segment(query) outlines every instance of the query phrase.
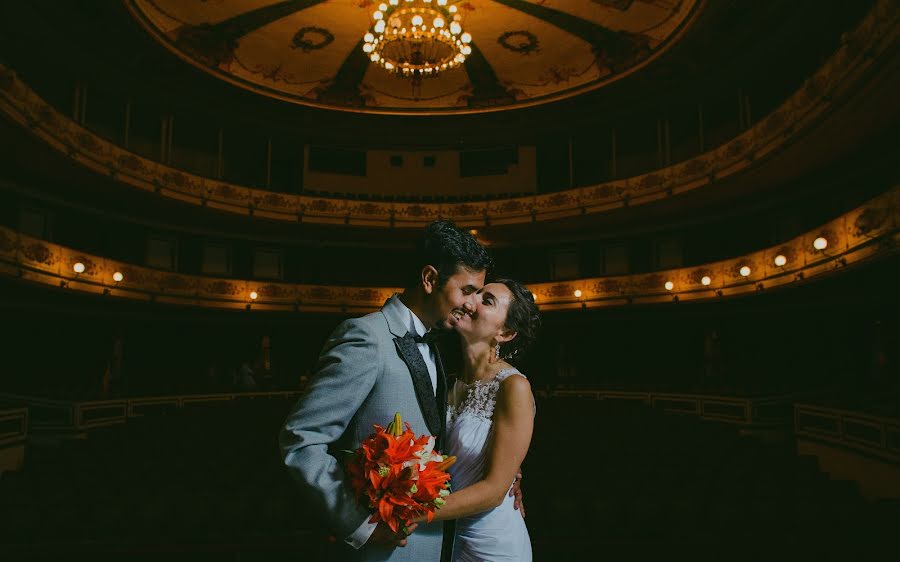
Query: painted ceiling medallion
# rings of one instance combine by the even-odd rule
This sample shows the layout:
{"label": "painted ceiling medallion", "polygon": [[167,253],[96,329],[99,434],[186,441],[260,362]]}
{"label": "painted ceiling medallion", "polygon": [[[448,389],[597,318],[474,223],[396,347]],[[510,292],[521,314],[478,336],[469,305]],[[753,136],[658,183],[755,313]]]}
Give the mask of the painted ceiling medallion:
{"label": "painted ceiling medallion", "polygon": [[201,69],[231,83],[266,96],[310,106],[355,112],[398,114],[445,114],[503,110],[555,101],[588,92],[633,73],[663,53],[689,30],[706,0],[246,0],[223,2],[185,2],[181,0],[124,0],[130,11],[150,34],[178,56]]}

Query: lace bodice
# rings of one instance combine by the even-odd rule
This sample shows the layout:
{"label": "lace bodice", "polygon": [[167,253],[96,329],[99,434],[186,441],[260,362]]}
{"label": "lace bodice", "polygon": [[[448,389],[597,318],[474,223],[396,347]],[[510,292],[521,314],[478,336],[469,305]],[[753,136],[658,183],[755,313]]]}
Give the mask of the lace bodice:
{"label": "lace bodice", "polygon": [[514,367],[500,370],[495,377],[487,381],[477,381],[468,385],[460,382],[459,386],[464,386],[466,390],[465,397],[455,405],[448,405],[448,415],[451,425],[461,415],[465,413],[487,420],[491,420],[496,402],[496,396],[502,381],[512,374],[518,374],[522,376]]}
{"label": "lace bodice", "polygon": [[[446,453],[457,457],[457,461],[449,469],[453,491],[458,492],[480,481],[485,477],[492,440],[491,436],[496,427],[492,420],[497,396],[503,380],[513,375],[525,377],[517,369],[510,368],[502,370],[492,379],[467,385],[460,381],[455,384],[448,403]],[[457,520],[453,552],[453,562],[506,561],[530,562],[532,558],[530,540],[523,518],[513,507],[514,498],[506,494],[502,504],[487,511]]]}

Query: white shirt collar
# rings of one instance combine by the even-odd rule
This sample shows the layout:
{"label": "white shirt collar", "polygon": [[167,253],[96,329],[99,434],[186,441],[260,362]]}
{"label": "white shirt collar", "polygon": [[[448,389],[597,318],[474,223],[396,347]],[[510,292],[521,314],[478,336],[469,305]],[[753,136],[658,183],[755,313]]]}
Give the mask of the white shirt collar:
{"label": "white shirt collar", "polygon": [[424,336],[429,331],[421,320],[403,303],[401,299],[397,299],[401,306],[409,312],[410,318],[408,326],[408,331],[419,336]]}

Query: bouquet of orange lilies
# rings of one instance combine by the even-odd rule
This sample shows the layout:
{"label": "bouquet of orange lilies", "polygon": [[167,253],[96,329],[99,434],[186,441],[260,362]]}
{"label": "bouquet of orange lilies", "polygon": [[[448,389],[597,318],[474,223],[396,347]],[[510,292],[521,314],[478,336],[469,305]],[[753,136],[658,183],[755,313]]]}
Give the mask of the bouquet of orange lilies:
{"label": "bouquet of orange lilies", "polygon": [[404,423],[398,411],[387,429],[374,424],[375,432],[363,441],[348,463],[347,470],[352,485],[361,503],[374,510],[370,523],[385,522],[395,533],[402,529],[406,532],[411,519],[425,515],[429,522],[433,519],[435,511],[444,504],[444,499],[450,492],[450,476],[446,471],[455,461],[457,457],[446,457],[434,450],[435,437],[423,435],[416,438],[408,423]]}

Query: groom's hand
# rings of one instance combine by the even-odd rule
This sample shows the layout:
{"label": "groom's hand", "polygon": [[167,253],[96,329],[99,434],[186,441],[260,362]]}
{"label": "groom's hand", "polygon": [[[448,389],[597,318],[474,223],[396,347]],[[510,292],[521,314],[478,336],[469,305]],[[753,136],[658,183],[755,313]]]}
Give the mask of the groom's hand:
{"label": "groom's hand", "polygon": [[413,523],[408,526],[408,532],[404,533],[402,529],[396,534],[389,526],[382,522],[379,522],[366,544],[376,546],[382,546],[390,548],[403,547],[407,546],[407,536],[415,531],[417,524]]}
{"label": "groom's hand", "polygon": [[525,518],[525,513],[524,509],[523,496],[521,490],[522,473],[521,469],[517,473],[514,483],[509,493],[510,497],[515,497],[514,506],[515,509],[519,510],[523,519]]}

